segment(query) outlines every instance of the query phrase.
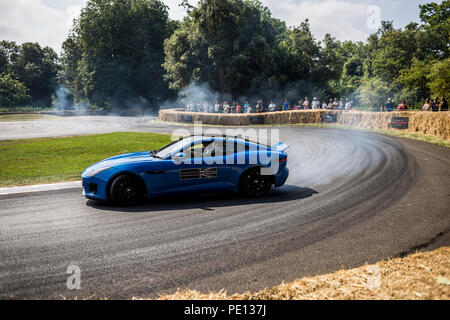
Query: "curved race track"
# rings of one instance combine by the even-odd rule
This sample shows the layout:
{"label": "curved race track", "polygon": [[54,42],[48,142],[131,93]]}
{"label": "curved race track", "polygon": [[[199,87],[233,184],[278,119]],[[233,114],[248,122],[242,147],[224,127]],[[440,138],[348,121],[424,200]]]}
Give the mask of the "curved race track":
{"label": "curved race track", "polygon": [[[231,293],[259,289],[304,276],[334,271],[344,266],[348,268],[407,253],[418,248],[449,244],[450,149],[415,141],[356,131],[291,127],[280,129],[280,139],[290,145],[288,165],[291,173],[286,185],[263,198],[252,199],[231,195],[207,195],[158,199],[136,207],[116,208],[85,200],[78,189],[53,192],[0,196],[0,298],[52,298],[96,295],[96,297],[127,298],[134,296],[153,296],[160,292],[171,292],[179,288],[214,290],[225,288]],[[73,263],[81,268],[82,290],[69,291],[66,287],[66,268]]]}

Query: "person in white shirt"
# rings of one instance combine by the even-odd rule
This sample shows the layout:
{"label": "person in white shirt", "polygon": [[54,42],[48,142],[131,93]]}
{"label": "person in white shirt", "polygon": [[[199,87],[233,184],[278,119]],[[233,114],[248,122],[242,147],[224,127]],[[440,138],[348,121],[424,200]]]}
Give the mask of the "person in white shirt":
{"label": "person in white shirt", "polygon": [[347,99],[346,98],[345,110],[350,110],[352,107],[351,102]]}
{"label": "person in white shirt", "polygon": [[230,107],[227,102],[226,100],[223,105],[223,112],[226,113],[230,113],[231,109],[230,111]]}
{"label": "person in white shirt", "polygon": [[277,108],[276,104],[272,103],[274,102],[272,100],[271,102],[268,107],[268,108],[270,112],[274,112],[276,109]]}
{"label": "person in white shirt", "polygon": [[316,97],[314,97],[312,103],[312,109],[318,109],[319,103],[320,102],[318,102]]}
{"label": "person in white shirt", "polygon": [[214,111],[215,113],[219,113],[220,111],[220,105],[218,101],[217,100],[214,106]]}

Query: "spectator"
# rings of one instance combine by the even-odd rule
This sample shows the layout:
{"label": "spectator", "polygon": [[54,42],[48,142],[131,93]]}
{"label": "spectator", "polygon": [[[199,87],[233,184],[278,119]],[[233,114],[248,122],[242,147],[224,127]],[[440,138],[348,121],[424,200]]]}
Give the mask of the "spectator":
{"label": "spectator", "polygon": [[223,106],[223,112],[226,113],[230,113],[230,107],[227,102],[228,101],[224,101]]}
{"label": "spectator", "polygon": [[289,104],[288,99],[285,99],[283,105],[283,109],[284,111],[288,111],[290,108],[290,102]]}
{"label": "spectator", "polygon": [[342,97],[339,102],[339,105],[338,106],[340,110],[344,110],[345,106],[344,100]]}
{"label": "spectator", "polygon": [[221,108],[219,107],[221,107],[218,101],[217,100],[214,106],[214,111],[215,113],[219,113]]}
{"label": "spectator", "polygon": [[332,110],[333,110],[333,99],[330,99],[328,104],[327,109]]}
{"label": "spectator", "polygon": [[438,99],[436,96],[435,98],[432,102],[431,104],[431,108],[433,112],[438,112],[439,110],[439,104]]}
{"label": "spectator", "polygon": [[233,101],[232,105],[230,107],[230,113],[235,113],[236,111],[237,102],[235,101]]}
{"label": "spectator", "polygon": [[303,103],[303,109],[305,109],[305,110],[309,109],[309,103],[310,105],[308,98],[309,97],[305,97],[305,99]]}
{"label": "spectator", "polygon": [[318,102],[316,97],[314,97],[312,103],[312,109],[318,109],[319,107],[319,100]]}
{"label": "spectator", "polygon": [[402,100],[400,104],[399,104],[397,108],[399,112],[400,111],[407,111],[408,109],[408,108],[404,100]]}
{"label": "spectator", "polygon": [[235,108],[236,112],[237,113],[241,113],[242,109],[241,111],[242,108],[239,102],[237,102],[236,109]]}
{"label": "spectator", "polygon": [[352,108],[352,103],[347,99],[346,98],[345,109],[346,110],[351,110]]}
{"label": "spectator", "polygon": [[322,101],[321,109],[327,109],[328,106],[325,99]]}
{"label": "spectator", "polygon": [[426,99],[425,103],[422,108],[423,111],[430,111],[431,107],[431,103],[430,99]]}
{"label": "spectator", "polygon": [[[251,111],[251,110],[250,106],[248,101],[246,101],[244,105],[244,113],[250,113]],[[249,110],[250,108],[250,111],[247,110]]]}
{"label": "spectator", "polygon": [[339,106],[339,104],[337,98],[335,98],[332,104],[333,108],[331,109],[336,110],[337,110]]}
{"label": "spectator", "polygon": [[275,102],[274,104],[272,100],[268,107],[269,111],[269,112],[273,112],[276,111],[277,106],[276,106]]}
{"label": "spectator", "polygon": [[394,107],[395,107],[393,103],[391,98],[389,98],[387,103],[386,103],[384,107],[386,112],[390,112],[394,111]]}
{"label": "spectator", "polygon": [[264,111],[264,108],[262,100],[258,100],[256,105],[255,107],[255,111],[258,113],[260,113]]}
{"label": "spectator", "polygon": [[445,98],[446,97],[441,97],[441,103],[439,105],[439,111],[448,111],[448,104]]}

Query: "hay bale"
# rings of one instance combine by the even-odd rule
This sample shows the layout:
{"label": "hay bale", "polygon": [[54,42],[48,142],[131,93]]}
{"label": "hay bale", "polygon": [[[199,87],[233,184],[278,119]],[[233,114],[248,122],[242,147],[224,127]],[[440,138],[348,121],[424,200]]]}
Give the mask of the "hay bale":
{"label": "hay bale", "polygon": [[318,124],[322,123],[322,116],[328,114],[337,114],[337,125],[357,128],[383,130],[391,130],[402,131],[399,129],[393,129],[391,126],[392,117],[409,117],[409,128],[404,131],[436,136],[446,140],[450,139],[450,112],[426,112],[418,111],[396,112],[374,112],[353,110],[351,111],[317,110],[301,110],[255,114],[226,114],[192,113],[186,112],[182,109],[160,110],[159,115],[160,120],[171,122],[185,122],[186,117],[192,117],[193,121],[200,121],[204,124],[231,126],[243,126],[251,124],[250,117],[260,116],[265,118],[265,124],[275,125],[278,124]]}

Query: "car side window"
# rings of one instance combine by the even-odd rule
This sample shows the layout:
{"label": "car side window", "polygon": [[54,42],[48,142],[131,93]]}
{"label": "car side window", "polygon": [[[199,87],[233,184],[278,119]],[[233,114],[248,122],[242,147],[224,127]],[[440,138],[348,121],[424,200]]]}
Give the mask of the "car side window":
{"label": "car side window", "polygon": [[192,158],[210,157],[219,156],[223,154],[223,141],[201,141],[189,146],[182,151],[185,155],[185,159]]}
{"label": "car side window", "polygon": [[227,155],[234,154],[236,154],[240,152],[248,151],[249,149],[248,145],[247,145],[243,143],[231,140],[228,140],[226,145],[224,149],[224,153]]}
{"label": "car side window", "polygon": [[205,157],[212,157],[219,156],[223,155],[224,145],[223,141],[214,141],[210,143],[204,148],[203,155]]}
{"label": "car side window", "polygon": [[203,153],[204,147],[204,146],[203,142],[198,142],[192,145],[184,152],[187,158],[201,158]]}

